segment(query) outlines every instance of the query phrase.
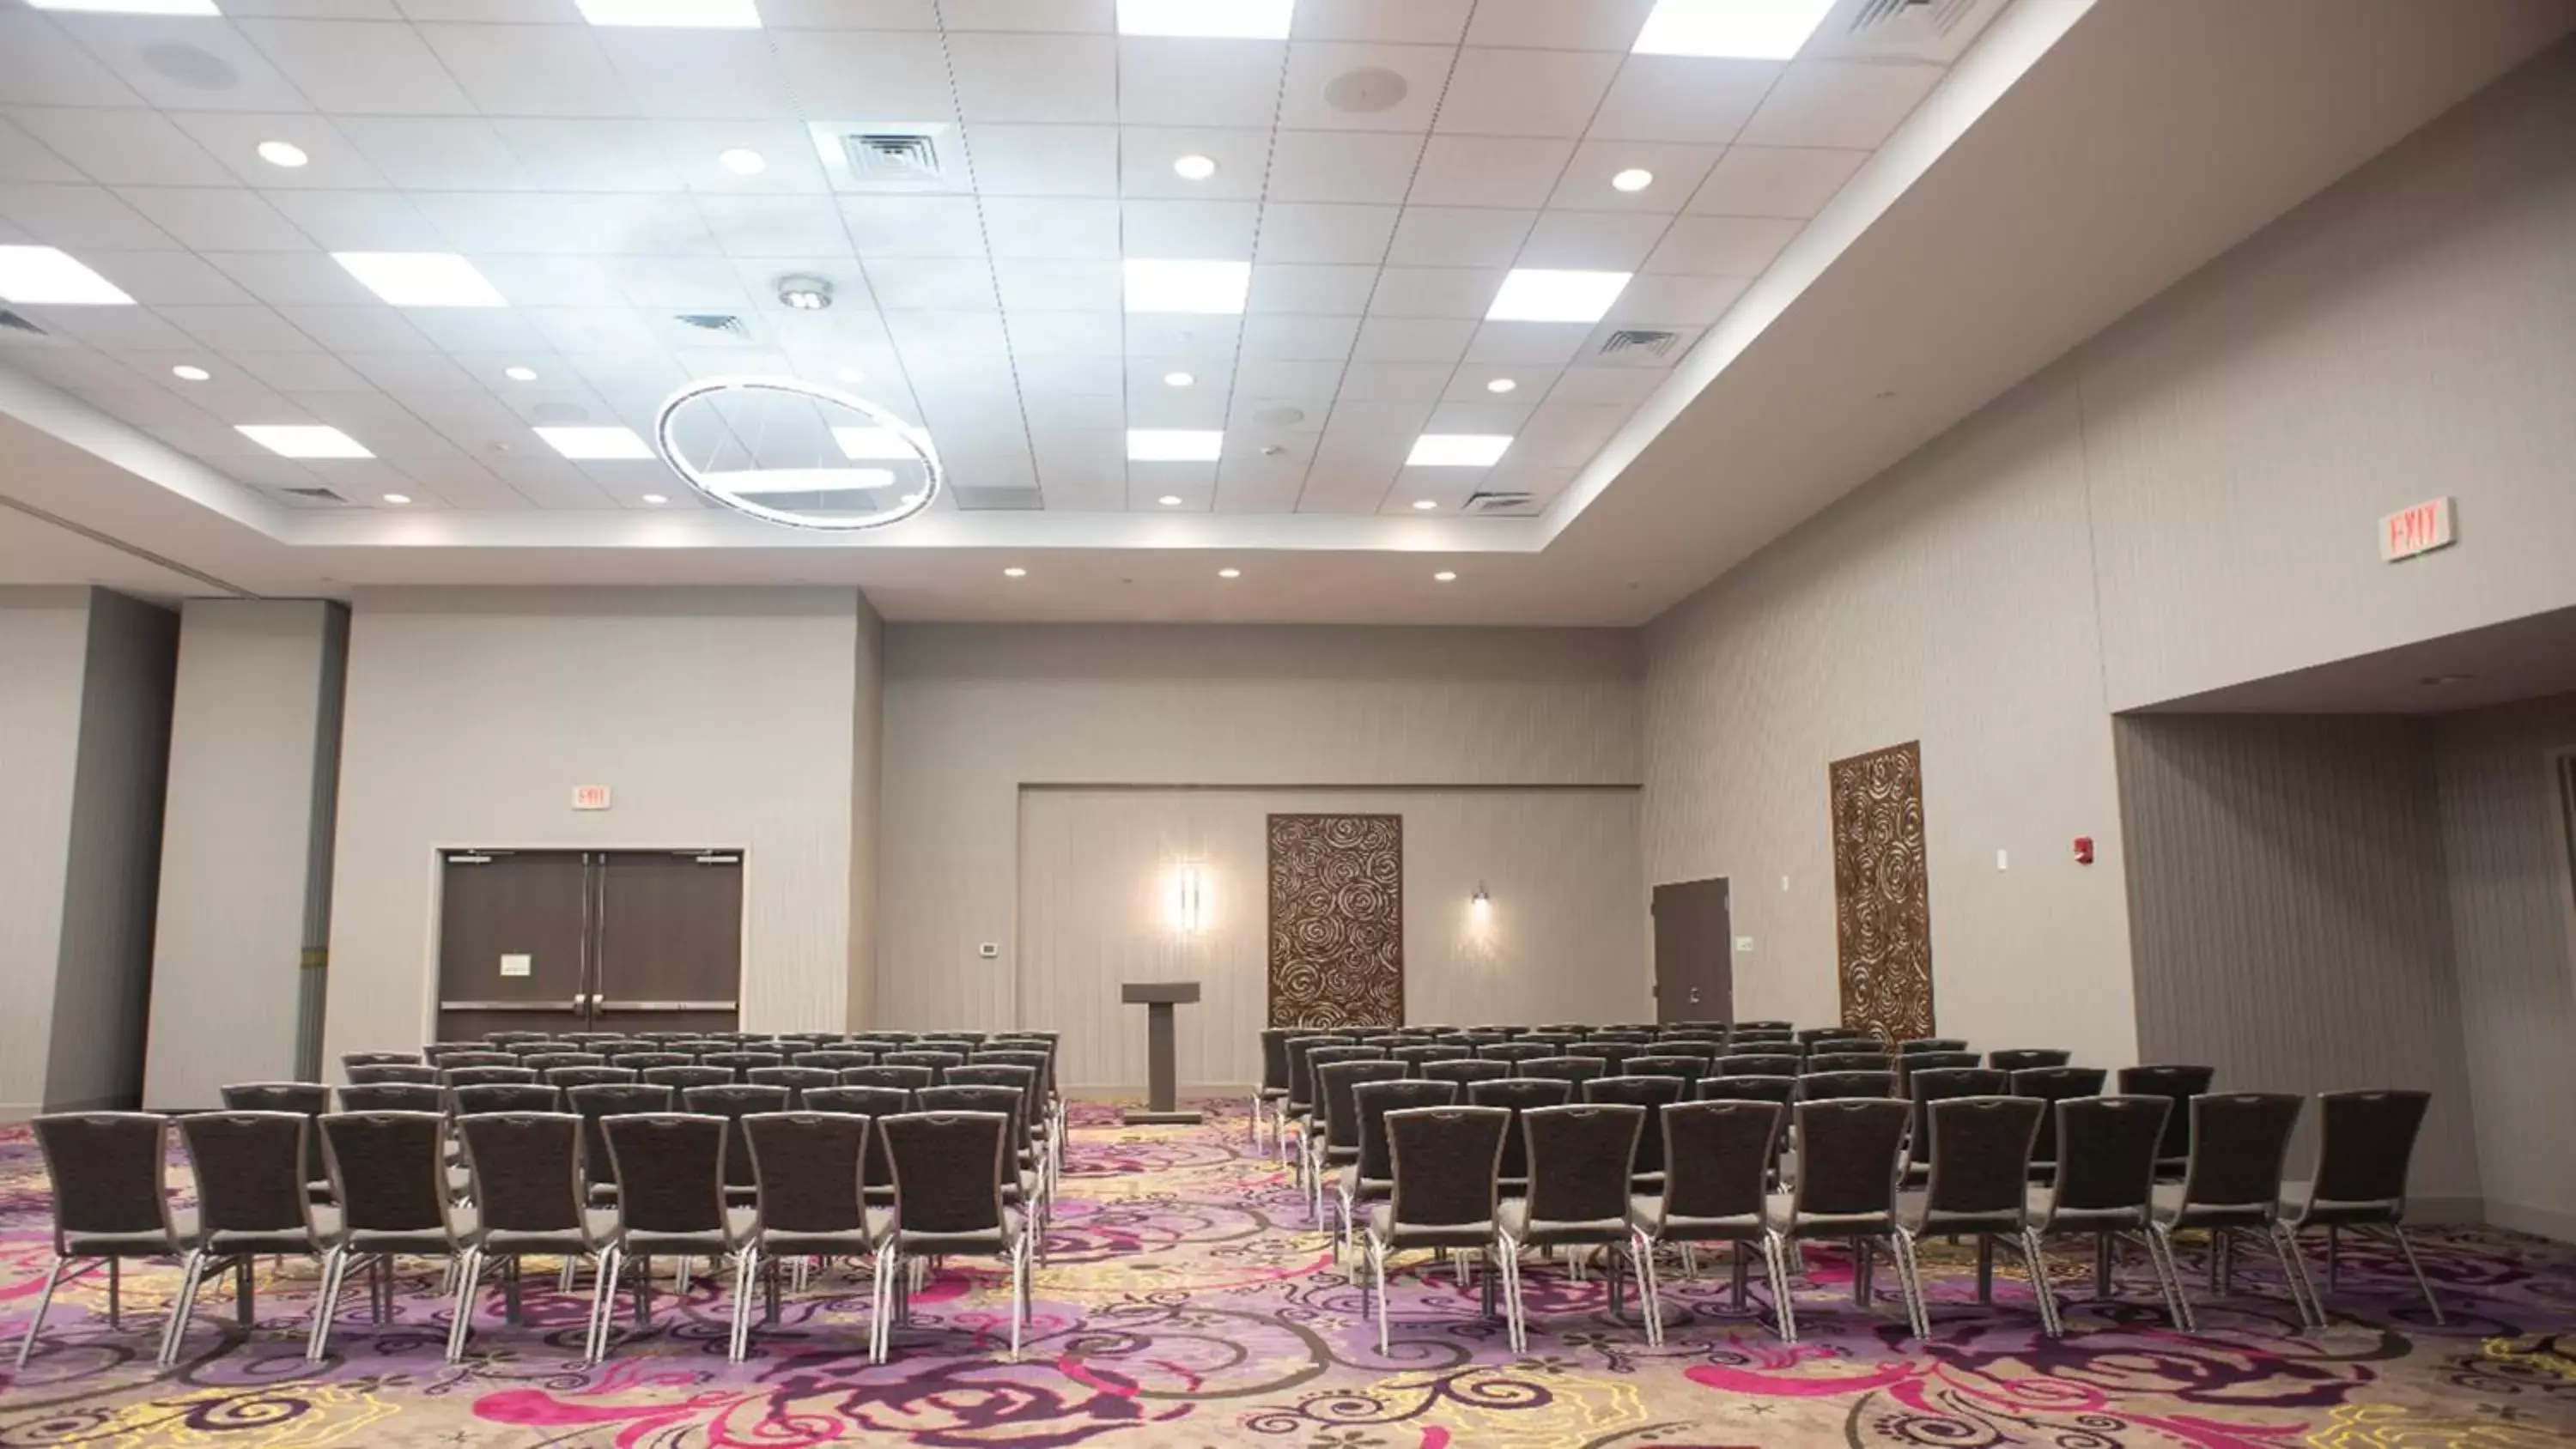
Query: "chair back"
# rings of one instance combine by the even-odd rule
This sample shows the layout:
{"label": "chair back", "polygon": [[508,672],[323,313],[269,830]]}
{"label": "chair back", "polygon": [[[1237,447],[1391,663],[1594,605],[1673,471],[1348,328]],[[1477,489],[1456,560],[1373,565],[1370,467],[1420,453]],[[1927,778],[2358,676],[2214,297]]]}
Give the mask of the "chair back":
{"label": "chair back", "polygon": [[1421,1069],[1420,1075],[1423,1080],[1451,1082],[1458,1085],[1462,1094],[1469,1083],[1503,1079],[1513,1075],[1513,1064],[1505,1061],[1473,1058],[1430,1062]]}
{"label": "chair back", "polygon": [[1805,1070],[1805,1060],[1802,1055],[1783,1053],[1752,1053],[1738,1052],[1719,1057],[1714,1063],[1715,1073],[1722,1076],[1766,1076],[1795,1077]]}
{"label": "chair back", "polygon": [[294,1111],[229,1110],[181,1117],[178,1125],[193,1167],[199,1224],[204,1234],[301,1232],[306,1225],[307,1183],[313,1179],[304,1171],[313,1119]]}
{"label": "chair back", "polygon": [[1565,1105],[1572,1100],[1577,1084],[1556,1078],[1516,1077],[1468,1083],[1466,1090],[1470,1105],[1505,1109],[1512,1115],[1504,1137],[1500,1173],[1506,1182],[1521,1183],[1528,1177],[1525,1134],[1521,1131],[1520,1116],[1532,1108]]}
{"label": "chair back", "polygon": [[1427,1044],[1398,1046],[1391,1050],[1390,1057],[1405,1064],[1418,1077],[1422,1068],[1430,1063],[1473,1058],[1475,1054],[1473,1047],[1452,1043]]}
{"label": "chair back", "polygon": [[687,1053],[655,1050],[619,1053],[611,1055],[609,1065],[641,1072],[658,1068],[695,1066],[695,1058]]}
{"label": "chair back", "polygon": [[1587,1055],[1555,1055],[1523,1060],[1517,1064],[1518,1076],[1556,1079],[1576,1085],[1610,1075],[1611,1064],[1601,1056]]}
{"label": "chair back", "polygon": [[753,1068],[779,1066],[785,1064],[784,1054],[773,1051],[742,1050],[708,1052],[698,1059],[702,1067],[727,1069],[730,1081],[744,1081],[744,1074]]}
{"label": "chair back", "polygon": [[531,1084],[540,1081],[539,1073],[534,1069],[515,1065],[495,1066],[441,1067],[440,1083],[450,1088],[498,1084]]}
{"label": "chair back", "polygon": [[449,1193],[444,1154],[446,1123],[439,1113],[389,1111],[330,1114],[319,1119],[325,1159],[343,1229],[403,1233],[445,1232]]}
{"label": "chair back", "polygon": [[1308,1095],[1293,1099],[1308,1106],[1320,1120],[1323,1111],[1321,1074],[1324,1068],[1346,1061],[1384,1061],[1384,1048],[1358,1045],[1347,1041],[1333,1041],[1305,1048]]}
{"label": "chair back", "polygon": [[1807,1070],[1809,1074],[1824,1073],[1865,1072],[1884,1073],[1893,1071],[1892,1057],[1882,1052],[1829,1052],[1811,1054],[1807,1061]]}
{"label": "chair back", "polygon": [[520,1064],[543,1073],[554,1069],[605,1066],[607,1059],[603,1054],[587,1052],[548,1052],[522,1056]]}
{"label": "chair back", "polygon": [[844,1069],[839,1073],[840,1085],[894,1089],[909,1093],[929,1087],[936,1083],[938,1074],[935,1069],[924,1066],[890,1065],[881,1061],[878,1065]]}
{"label": "chair back", "polygon": [[1528,1109],[1520,1113],[1529,1169],[1528,1216],[1532,1224],[1624,1222],[1629,1208],[1632,1166],[1647,1114],[1645,1108],[1628,1103],[1586,1103]]}
{"label": "chair back", "polygon": [[1795,1186],[1795,1206],[1800,1215],[1864,1215],[1893,1213],[1899,1173],[1899,1150],[1911,1113],[1910,1104],[1891,1099],[1848,1098],[1800,1101],[1793,1109],[1798,1139],[1798,1169]]}
{"label": "chair back", "polygon": [[1010,1175],[1006,1180],[1016,1183],[1020,1147],[1027,1142],[1026,1096],[1022,1086],[1014,1084],[961,1084],[953,1082],[916,1092],[917,1111],[938,1113],[999,1112],[1010,1119],[1010,1140],[1014,1147],[1009,1157]]}
{"label": "chair back", "polygon": [[1732,1032],[1737,1035],[1748,1033],[1775,1033],[1787,1036],[1795,1031],[1795,1023],[1785,1020],[1740,1020],[1733,1023]]}
{"label": "chair back", "polygon": [[1447,1106],[1456,1102],[1459,1087],[1457,1083],[1416,1078],[1412,1079],[1367,1081],[1356,1084],[1351,1091],[1358,1141],[1358,1176],[1364,1180],[1382,1180],[1390,1175],[1385,1120],[1388,1112],[1422,1107]]}
{"label": "chair back", "polygon": [[935,1073],[964,1064],[967,1059],[966,1052],[917,1048],[884,1053],[879,1057],[880,1064],[930,1069]]}
{"label": "chair back", "polygon": [[1967,1043],[1964,1039],[1944,1038],[1910,1038],[1898,1043],[1897,1052],[1898,1056],[1911,1056],[1929,1053],[1957,1053],[1967,1050]]}
{"label": "chair back", "polygon": [[1331,1035],[1285,1028],[1293,1033],[1281,1042],[1289,1070],[1289,1100],[1301,1107],[1312,1103],[1312,1083],[1310,1053],[1312,1049],[1346,1044],[1342,1039]]}
{"label": "chair back", "polygon": [[1812,1071],[1798,1077],[1800,1101],[1814,1101],[1849,1098],[1892,1098],[1895,1094],[1894,1074],[1885,1070],[1849,1070],[1845,1071]]}
{"label": "chair back", "polygon": [[569,1109],[583,1121],[583,1159],[586,1176],[591,1183],[608,1183],[614,1180],[613,1160],[600,1123],[609,1115],[668,1113],[673,1109],[676,1088],[652,1083],[610,1083],[571,1088],[565,1093]]}
{"label": "chair back", "polygon": [[1704,1077],[1698,1084],[1698,1097],[1703,1100],[1765,1101],[1785,1106],[1796,1099],[1797,1078],[1789,1076],[1738,1075]]}
{"label": "chair back", "polygon": [[[698,1234],[726,1227],[725,1184],[730,1172],[727,1140],[735,1134],[735,1123],[723,1117],[688,1112],[619,1115],[603,1122],[617,1184],[620,1224],[625,1233]],[[691,1091],[718,1091],[726,1088],[698,1088]]]}
{"label": "chair back", "polygon": [[865,1228],[862,1174],[872,1121],[866,1116],[814,1111],[752,1114],[741,1119],[741,1129],[752,1159],[761,1227],[770,1232],[820,1235],[850,1233]]}
{"label": "chair back", "polygon": [[1666,1076],[1682,1081],[1687,1094],[1688,1085],[1706,1073],[1711,1059],[1692,1055],[1668,1053],[1659,1042],[1657,1051],[1651,1054],[1632,1057],[1625,1063],[1625,1076]]}
{"label": "chair back", "polygon": [[347,1066],[344,1073],[351,1085],[403,1084],[435,1084],[438,1079],[438,1068],[418,1062],[388,1062],[384,1063],[358,1063]]}
{"label": "chair back", "polygon": [[1399,1080],[1405,1076],[1406,1066],[1398,1061],[1380,1059],[1326,1062],[1317,1069],[1326,1147],[1354,1150],[1359,1146],[1355,1103],[1351,1092],[1361,1082]]}
{"label": "chair back", "polygon": [[1903,1093],[1914,1074],[1923,1071],[1979,1068],[1982,1059],[1975,1052],[1924,1052],[1911,1055],[1900,1055],[1895,1060],[1899,1091]]}
{"label": "chair back", "polygon": [[802,1093],[811,1089],[839,1085],[836,1069],[804,1066],[753,1067],[747,1074],[750,1084],[780,1087],[787,1090],[789,1111],[801,1105]]}
{"label": "chair back", "polygon": [[790,1062],[792,1066],[824,1069],[836,1073],[843,1069],[875,1064],[876,1054],[869,1051],[837,1047],[828,1047],[794,1053]]}
{"label": "chair back", "polygon": [[948,1069],[944,1086],[1005,1087],[1019,1094],[1020,1101],[1016,1109],[1018,1125],[1024,1132],[1044,1119],[1045,1103],[1038,1071],[1035,1067],[986,1060],[980,1055],[964,1066]]}
{"label": "chair back", "polygon": [[[2011,1094],[2053,1102],[2102,1095],[2106,1074],[2099,1068],[2057,1067],[2023,1069],[2011,1075]],[[2033,1162],[2043,1164],[2056,1160],[2055,1118],[2052,1113],[2045,1116],[2033,1149]]]}
{"label": "chair back", "polygon": [[359,1066],[418,1064],[423,1064],[423,1053],[419,1051],[360,1051],[341,1053],[340,1061],[344,1070]]}
{"label": "chair back", "polygon": [[2159,1156],[2169,1163],[2179,1164],[2189,1153],[2191,1142],[2191,1099],[2211,1090],[2216,1072],[2209,1066],[2176,1064],[2151,1064],[2122,1068],[2118,1075],[2119,1090],[2124,1094],[2153,1094],[2167,1097],[2174,1105],[2168,1117]]}
{"label": "chair back", "polygon": [[1573,1045],[1569,1050],[1572,1055],[1600,1060],[1604,1064],[1602,1076],[1626,1075],[1626,1064],[1631,1058],[1651,1054],[1649,1043],[1622,1038],[1606,1038],[1595,1035]]}
{"label": "chair back", "polygon": [[1479,1043],[1475,1049],[1477,1057],[1511,1064],[1520,1063],[1557,1054],[1554,1043],[1523,1040]]}
{"label": "chair back", "polygon": [[493,1113],[457,1118],[456,1130],[463,1144],[478,1226],[485,1230],[555,1233],[583,1228],[585,1193],[581,1163],[582,1121],[577,1115],[565,1113]]}
{"label": "chair back", "polygon": [[1004,1155],[1010,1127],[1009,1115],[995,1112],[910,1112],[882,1119],[877,1126],[887,1143],[892,1172],[898,1226],[904,1233],[961,1234],[998,1231],[1004,1221],[1001,1190]]}
{"label": "chair back", "polygon": [[608,1066],[553,1067],[543,1074],[547,1085],[559,1090],[567,1090],[573,1087],[630,1083],[637,1079],[635,1070]]}
{"label": "chair back", "polygon": [[2267,1214],[2278,1200],[2289,1143],[2305,1101],[2297,1095],[2273,1093],[2207,1093],[2192,1099],[2192,1144],[2181,1197],[2186,1206],[2261,1207]]}
{"label": "chair back", "polygon": [[964,1059],[970,1057],[981,1044],[980,1036],[972,1033],[949,1032],[941,1035],[921,1037],[912,1044],[914,1050],[946,1052]]}
{"label": "chair back", "polygon": [[[1375,1134],[1383,1139],[1390,1187],[1389,1221],[1400,1229],[1482,1227],[1496,1222],[1503,1141],[1514,1113],[1502,1108],[1440,1104],[1398,1108],[1384,1113]],[[1379,1084],[1364,1090],[1383,1093],[1390,1084]],[[1414,1082],[1402,1085],[1418,1087],[1430,1084]]]}
{"label": "chair back", "polygon": [[2153,1195],[2156,1164],[2165,1121],[2172,1108],[2170,1100],[2150,1093],[2061,1099],[2051,1109],[2057,1145],[2051,1195],[2052,1209],[2058,1212],[2134,1212],[2143,1223]]}
{"label": "chair back", "polygon": [[1947,1097],[1927,1102],[1931,1136],[1926,1205],[1933,1212],[2008,1216],[2019,1225],[2026,1210],[2031,1154],[2040,1119],[2054,1105],[2034,1098],[1988,1095]]}
{"label": "chair back", "polygon": [[[878,1121],[913,1110],[912,1092],[904,1088],[875,1086],[844,1086],[808,1092],[805,1105],[810,1111],[860,1115]],[[862,1187],[890,1195],[893,1180],[883,1132],[872,1130],[867,1141]]]}
{"label": "chair back", "polygon": [[1035,1078],[1030,1089],[1031,1122],[1043,1121],[1043,1106],[1055,1093],[1054,1052],[1051,1046],[1034,1043],[1004,1043],[979,1049],[967,1064],[971,1068],[1016,1066],[1030,1070]]}
{"label": "chair back", "polygon": [[1664,1137],[1660,1127],[1660,1111],[1683,1098],[1689,1085],[1685,1078],[1666,1075],[1623,1075],[1600,1078],[1581,1084],[1582,1099],[1585,1103],[1634,1105],[1644,1112],[1631,1169],[1633,1176],[1647,1176],[1664,1170]]}
{"label": "chair back", "polygon": [[689,1088],[681,1094],[685,1113],[718,1118],[727,1122],[725,1150],[725,1185],[730,1188],[749,1188],[755,1185],[749,1151],[741,1133],[740,1120],[748,1115],[788,1111],[790,1090],[782,1086],[740,1084]]}
{"label": "chair back", "polygon": [[341,1112],[384,1112],[391,1111],[444,1113],[447,1105],[445,1089],[433,1084],[404,1082],[354,1085],[337,1089]]}
{"label": "chair back", "polygon": [[537,1083],[490,1083],[453,1087],[449,1094],[457,1116],[494,1112],[551,1113],[561,1109],[559,1092],[554,1086]]}
{"label": "chair back", "polygon": [[497,1030],[484,1033],[484,1040],[497,1046],[505,1046],[522,1042],[551,1040],[551,1033],[544,1031],[522,1030]]}
{"label": "chair back", "polygon": [[319,1132],[310,1125],[330,1110],[331,1089],[319,1083],[299,1081],[274,1081],[223,1085],[220,1093],[226,1110],[243,1111],[293,1112],[306,1118],[304,1173],[307,1182],[321,1182],[325,1176]]}
{"label": "chair back", "polygon": [[2010,1078],[2002,1072],[1970,1068],[1943,1068],[1913,1071],[1908,1078],[1908,1095],[1914,1105],[1911,1135],[1911,1160],[1919,1165],[1931,1161],[1931,1134],[1928,1109],[1931,1103],[1954,1098],[1975,1097],[2002,1097],[2010,1094]]}
{"label": "chair back", "polygon": [[1289,1027],[1271,1027],[1261,1029],[1259,1036],[1263,1066],[1260,1090],[1285,1092],[1290,1087],[1287,1042],[1299,1033],[1298,1029]]}
{"label": "chair back", "polygon": [[37,1116],[31,1123],[51,1190],[56,1252],[61,1253],[67,1235],[165,1233],[169,1230],[166,1176],[170,1119],[160,1114],[122,1111],[87,1111]]}
{"label": "chair back", "polygon": [[1667,1218],[1731,1218],[1762,1213],[1785,1110],[1779,1103],[1750,1100],[1678,1102],[1661,1110],[1665,1169],[1664,1210]]}
{"label": "chair back", "polygon": [[[1990,1068],[2008,1073],[2040,1067],[2069,1065],[2072,1053],[2062,1049],[2000,1049],[1988,1053],[1985,1064]],[[2124,1085],[2121,1089],[2125,1092],[2129,1089]]]}
{"label": "chair back", "polygon": [[2371,1204],[2387,1206],[2392,1220],[2403,1214],[2412,1152],[2429,1105],[2430,1093],[2421,1090],[2367,1089],[2321,1093],[2322,1128],[2311,1190],[2311,1203],[2346,1205]]}
{"label": "chair back", "polygon": [[461,1049],[443,1050],[435,1053],[434,1060],[442,1068],[514,1067],[518,1064],[516,1055],[506,1051],[493,1050],[487,1047],[467,1046]]}

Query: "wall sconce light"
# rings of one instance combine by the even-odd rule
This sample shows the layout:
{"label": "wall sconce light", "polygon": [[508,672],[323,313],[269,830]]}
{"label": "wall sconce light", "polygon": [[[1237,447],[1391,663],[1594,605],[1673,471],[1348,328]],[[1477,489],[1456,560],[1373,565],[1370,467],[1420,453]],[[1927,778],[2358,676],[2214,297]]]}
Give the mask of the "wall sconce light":
{"label": "wall sconce light", "polygon": [[1480,880],[1471,897],[1471,909],[1480,917],[1490,911],[1491,899],[1485,884]]}
{"label": "wall sconce light", "polygon": [[1208,890],[1205,867],[1195,864],[1182,864],[1173,868],[1170,878],[1168,912],[1171,928],[1180,934],[1197,934],[1205,928]]}

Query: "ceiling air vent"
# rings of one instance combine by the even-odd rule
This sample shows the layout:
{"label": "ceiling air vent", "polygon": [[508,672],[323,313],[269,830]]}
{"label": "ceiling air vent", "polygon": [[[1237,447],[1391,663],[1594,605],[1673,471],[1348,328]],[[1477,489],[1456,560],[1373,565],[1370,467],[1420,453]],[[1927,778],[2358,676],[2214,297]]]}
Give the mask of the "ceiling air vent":
{"label": "ceiling air vent", "polygon": [[963,511],[1025,511],[1042,509],[1044,505],[1040,490],[1030,487],[987,487],[951,484],[950,490],[957,508]]}
{"label": "ceiling air vent", "polygon": [[674,320],[683,326],[703,332],[718,334],[747,340],[750,335],[748,327],[740,316],[732,314],[700,313],[676,314]]}
{"label": "ceiling air vent", "polygon": [[0,307],[0,328],[40,337],[48,335],[42,328],[22,315]]}
{"label": "ceiling air vent", "polygon": [[1830,28],[1826,52],[1837,58],[1862,58],[1946,63],[1955,60],[2000,7],[2000,0],[1845,0],[1842,25]]}
{"label": "ceiling air vent", "polygon": [[1671,367],[1697,340],[1702,329],[1695,327],[1605,326],[1594,333],[1580,361],[1596,365],[1625,368],[1658,369]]}
{"label": "ceiling air vent", "polygon": [[288,495],[310,501],[344,506],[349,500],[330,488],[317,486],[291,486],[282,490]]}
{"label": "ceiling air vent", "polygon": [[835,187],[841,190],[918,192],[955,190],[959,179],[951,174],[953,158],[946,136],[949,127],[943,123],[870,122],[862,123],[817,123],[812,127],[817,149]]}
{"label": "ceiling air vent", "polygon": [[1525,491],[1478,491],[1470,495],[1463,506],[1463,512],[1472,515],[1523,515],[1535,512],[1533,496]]}

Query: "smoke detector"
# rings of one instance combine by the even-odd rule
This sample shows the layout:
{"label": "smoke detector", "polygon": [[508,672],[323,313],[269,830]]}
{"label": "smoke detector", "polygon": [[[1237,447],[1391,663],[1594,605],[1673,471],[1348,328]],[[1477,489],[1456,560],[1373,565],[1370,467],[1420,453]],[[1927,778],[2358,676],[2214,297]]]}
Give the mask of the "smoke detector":
{"label": "smoke detector", "polygon": [[833,284],[826,278],[803,274],[793,274],[778,279],[778,297],[781,303],[792,310],[805,311],[821,311],[831,306],[833,298]]}

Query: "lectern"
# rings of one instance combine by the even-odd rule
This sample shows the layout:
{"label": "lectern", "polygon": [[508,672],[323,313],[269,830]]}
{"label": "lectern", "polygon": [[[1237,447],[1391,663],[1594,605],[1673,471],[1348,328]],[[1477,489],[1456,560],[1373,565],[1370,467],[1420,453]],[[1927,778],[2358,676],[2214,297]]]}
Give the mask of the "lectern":
{"label": "lectern", "polygon": [[1179,1110],[1176,1106],[1174,1006],[1199,1002],[1200,988],[1197,982],[1124,983],[1121,1002],[1148,1007],[1149,1101],[1146,1110],[1126,1110],[1121,1119],[1128,1124],[1198,1124],[1203,1118],[1201,1112]]}

